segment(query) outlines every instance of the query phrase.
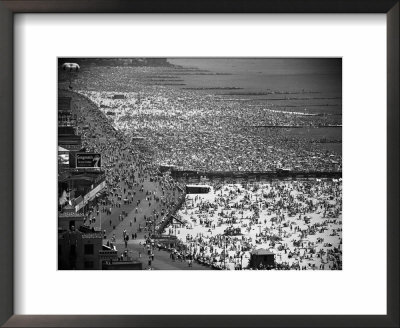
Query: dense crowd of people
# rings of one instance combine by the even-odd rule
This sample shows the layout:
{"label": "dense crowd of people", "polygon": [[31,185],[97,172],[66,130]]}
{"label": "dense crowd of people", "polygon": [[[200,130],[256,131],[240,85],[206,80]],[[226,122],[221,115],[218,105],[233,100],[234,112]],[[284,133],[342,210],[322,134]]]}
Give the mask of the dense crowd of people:
{"label": "dense crowd of people", "polygon": [[226,267],[232,269],[248,267],[252,251],[262,248],[272,251],[275,255],[277,269],[321,270],[328,269],[341,269],[342,263],[341,235],[342,223],[342,180],[314,179],[301,181],[278,181],[250,184],[215,185],[214,190],[209,194],[187,195],[186,202],[177,215],[185,224],[179,225],[174,231],[171,227],[168,232],[177,236],[186,247],[184,249],[195,259],[220,268]]}
{"label": "dense crowd of people", "polygon": [[[145,75],[149,68],[122,68],[114,67],[106,69],[94,67],[87,71],[76,83],[76,90],[96,103],[117,129],[129,137],[141,136],[151,145],[147,148],[157,163],[177,166],[187,170],[210,171],[271,171],[281,168],[304,171],[341,171],[341,153],[325,146],[326,137],[323,144],[320,137],[299,136],[290,139],[290,132],[283,128],[262,128],[258,126],[303,126],[309,128],[320,126],[341,124],[341,116],[317,116],[305,115],[301,113],[271,110],[262,106],[250,106],[240,101],[217,101],[216,96],[185,90],[179,90],[164,86],[143,84],[138,77]],[[124,99],[116,98],[116,94],[122,95]]]}

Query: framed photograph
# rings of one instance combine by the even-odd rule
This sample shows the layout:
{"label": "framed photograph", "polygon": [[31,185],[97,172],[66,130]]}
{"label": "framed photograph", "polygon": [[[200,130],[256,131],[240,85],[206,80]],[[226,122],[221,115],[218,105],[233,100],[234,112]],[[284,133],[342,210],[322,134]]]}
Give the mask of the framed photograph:
{"label": "framed photograph", "polygon": [[399,1],[295,1],[208,3],[113,1],[0,1],[2,75],[1,92],[1,183],[0,251],[2,255],[0,321],[5,327],[32,326],[135,326],[318,326],[399,327],[398,258],[399,82]]}

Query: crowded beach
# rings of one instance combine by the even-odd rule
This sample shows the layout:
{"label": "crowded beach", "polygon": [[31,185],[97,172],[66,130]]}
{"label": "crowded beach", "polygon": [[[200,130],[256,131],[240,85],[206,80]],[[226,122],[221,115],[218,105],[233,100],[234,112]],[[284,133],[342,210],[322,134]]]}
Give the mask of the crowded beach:
{"label": "crowded beach", "polygon": [[184,204],[177,214],[178,223],[167,232],[176,235],[195,258],[217,268],[240,269],[248,267],[250,254],[257,249],[265,249],[275,254],[277,268],[284,270],[288,269],[307,270],[341,269],[341,248],[342,206],[341,202],[342,190],[341,179],[326,180],[317,178],[316,180],[284,181],[273,181],[260,183],[218,184],[208,194],[188,194]]}
{"label": "crowded beach", "polygon": [[[160,173],[159,165],[168,165],[183,169],[196,171],[265,172],[281,169],[301,171],[342,172],[341,153],[325,147],[317,138],[288,138],[285,129],[261,130],[253,126],[298,126],[312,128],[318,126],[341,125],[341,120],[334,116],[305,115],[301,112],[287,112],[260,106],[246,106],[241,100],[224,102],[212,95],[189,90],[180,90],[163,85],[149,85],[140,82],[140,76],[157,68],[130,68],[110,67],[107,72],[94,66],[77,77],[73,91],[64,91],[74,95],[79,112],[77,133],[82,136],[82,143],[86,151],[101,153],[107,186],[105,197],[85,214],[88,226],[95,227],[100,219],[107,245],[116,246],[122,257],[130,246],[140,257],[148,252],[150,268],[155,249],[169,251],[171,261],[178,259],[189,267],[195,262],[210,268],[232,270],[255,269],[302,270],[342,270],[342,179],[296,179],[255,181],[241,181],[233,176],[230,181],[207,180],[202,182],[212,187],[207,194],[185,194],[186,181],[173,179],[168,172]],[[274,254],[275,266],[250,266],[251,253],[261,250]],[[172,247],[163,245],[152,237],[166,217],[173,218],[160,234],[175,237],[178,242]]]}

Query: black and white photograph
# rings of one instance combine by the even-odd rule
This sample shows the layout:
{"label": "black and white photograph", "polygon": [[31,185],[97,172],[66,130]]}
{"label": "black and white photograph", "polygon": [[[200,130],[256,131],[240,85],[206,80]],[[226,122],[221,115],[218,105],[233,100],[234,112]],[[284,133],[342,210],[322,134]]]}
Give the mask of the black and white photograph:
{"label": "black and white photograph", "polygon": [[58,57],[57,61],[58,79],[57,83],[58,137],[57,159],[58,163],[58,270],[342,270],[342,191],[342,58],[290,58],[192,57],[162,58]]}

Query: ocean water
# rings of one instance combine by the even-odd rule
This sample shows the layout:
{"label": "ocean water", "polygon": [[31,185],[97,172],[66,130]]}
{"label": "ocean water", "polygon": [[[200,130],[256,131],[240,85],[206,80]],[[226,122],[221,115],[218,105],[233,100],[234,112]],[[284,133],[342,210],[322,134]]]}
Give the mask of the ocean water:
{"label": "ocean water", "polygon": [[[229,99],[231,98],[240,99],[251,105],[264,105],[272,108],[290,111],[304,111],[310,113],[332,114],[340,115],[342,110],[342,70],[341,59],[329,59],[259,58],[177,58],[167,60],[173,64],[197,69],[220,75],[179,75],[184,81],[185,86],[174,86],[178,88],[241,88],[236,90],[198,90],[199,92],[210,93]],[[263,93],[258,95],[248,93]],[[266,94],[271,92],[275,94]]]}

